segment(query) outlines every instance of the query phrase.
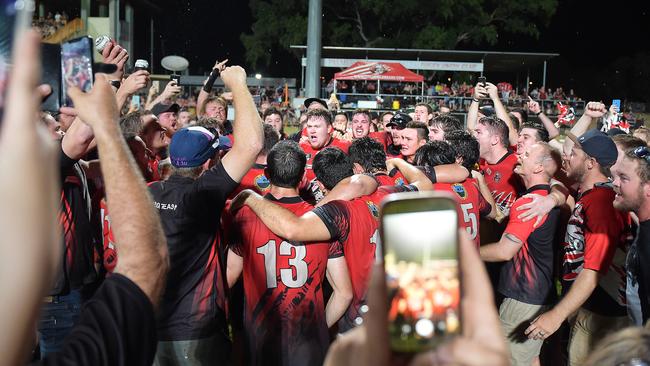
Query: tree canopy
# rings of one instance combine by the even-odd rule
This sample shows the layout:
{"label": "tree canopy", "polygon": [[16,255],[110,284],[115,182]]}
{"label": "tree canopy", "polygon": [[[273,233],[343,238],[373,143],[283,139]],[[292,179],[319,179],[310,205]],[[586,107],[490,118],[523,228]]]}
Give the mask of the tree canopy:
{"label": "tree canopy", "polygon": [[[453,49],[461,47],[497,44],[500,34],[524,35],[536,40],[539,36],[541,29],[547,25],[557,9],[557,0],[402,0],[398,2],[387,0],[323,0],[322,44],[341,46],[416,48],[431,49]],[[240,36],[247,51],[246,58],[251,65],[268,64],[276,50],[281,49],[286,52],[291,44],[306,44],[308,0],[249,0],[254,21],[251,33]]]}

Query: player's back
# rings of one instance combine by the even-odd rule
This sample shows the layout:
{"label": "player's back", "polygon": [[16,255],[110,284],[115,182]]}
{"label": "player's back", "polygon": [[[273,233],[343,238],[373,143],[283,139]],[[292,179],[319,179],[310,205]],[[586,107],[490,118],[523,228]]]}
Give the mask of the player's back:
{"label": "player's back", "polygon": [[478,248],[480,245],[479,222],[480,217],[489,214],[491,208],[487,202],[482,196],[476,182],[473,178],[469,178],[464,181],[459,183],[434,183],[434,190],[451,192],[458,203],[457,209],[458,215],[459,227],[465,228],[467,232]]}
{"label": "player's back", "polygon": [[[235,223],[237,234],[233,251],[243,258],[243,281],[245,297],[244,312],[244,325],[246,336],[248,364],[263,365],[303,365],[322,364],[329,343],[322,289],[322,283],[325,276],[328,258],[342,255],[341,249],[326,243],[304,243],[289,242],[273,234],[249,208],[245,207],[236,214]],[[313,207],[297,197],[283,198],[276,200],[267,194],[267,199],[275,200],[277,204],[300,216]]]}
{"label": "player's back", "polygon": [[254,164],[248,172],[242,178],[240,183],[238,187],[230,194],[229,199],[234,198],[237,194],[246,189],[251,189],[262,195],[266,194],[270,188],[270,183],[269,179],[265,175],[265,171],[266,165],[260,164]]}

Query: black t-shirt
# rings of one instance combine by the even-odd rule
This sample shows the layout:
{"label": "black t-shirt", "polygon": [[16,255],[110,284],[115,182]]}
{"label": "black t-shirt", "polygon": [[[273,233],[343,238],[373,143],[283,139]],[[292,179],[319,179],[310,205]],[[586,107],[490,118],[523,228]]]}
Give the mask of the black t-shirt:
{"label": "black t-shirt", "polygon": [[645,220],[647,221],[640,222],[636,237],[632,246],[636,251],[636,255],[633,256],[632,263],[629,263],[630,267],[630,271],[639,284],[639,297],[641,305],[642,315],[644,325],[650,317],[650,270],[647,266],[650,261],[650,220]]}
{"label": "black t-shirt", "polygon": [[[553,281],[554,236],[559,216],[559,209],[554,208],[549,213],[541,225],[537,229],[533,228],[535,220],[524,222],[515,215],[511,215],[503,235],[511,235],[516,237],[524,243],[512,259],[506,262],[501,269],[498,287],[498,291],[505,296],[527,304],[542,305],[550,304],[554,300]],[[547,185],[536,185],[527,190],[526,194],[532,193],[547,196],[551,188]],[[511,209],[515,213],[517,208],[522,205],[531,202],[530,198],[519,197],[513,204]]]}
{"label": "black t-shirt", "polygon": [[113,274],[103,283],[92,298],[85,304],[77,324],[66,338],[62,351],[47,357],[35,365],[71,365],[96,366],[109,365],[150,366],[153,362],[157,344],[156,330],[153,306],[146,295],[136,284],[126,277],[119,274]]}
{"label": "black t-shirt", "polygon": [[166,181],[154,182],[150,187],[155,206],[158,210],[166,237],[169,251],[170,265],[166,286],[159,310],[158,325],[159,340],[165,341],[198,339],[211,336],[218,332],[226,335],[225,308],[225,289],[220,258],[218,233],[220,222],[220,216],[228,196],[238,185],[226,172],[222,164],[218,163],[195,180],[177,175],[173,175]]}

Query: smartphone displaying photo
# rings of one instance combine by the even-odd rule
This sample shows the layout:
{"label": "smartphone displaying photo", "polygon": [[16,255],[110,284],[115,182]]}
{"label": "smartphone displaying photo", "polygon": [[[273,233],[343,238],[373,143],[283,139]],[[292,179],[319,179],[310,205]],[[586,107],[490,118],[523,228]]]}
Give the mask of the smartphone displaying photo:
{"label": "smartphone displaying photo", "polygon": [[63,94],[65,99],[65,105],[72,106],[72,102],[68,95],[68,90],[70,86],[75,86],[86,92],[92,88],[93,80],[93,58],[92,54],[93,50],[93,42],[91,37],[82,37],[62,44],[61,49],[62,85]]}
{"label": "smartphone displaying photo", "polygon": [[34,6],[34,2],[30,0],[0,0],[0,114],[1,116],[5,100],[6,88],[8,84],[8,78],[11,65],[12,49],[16,37],[30,26]]}
{"label": "smartphone displaying photo", "polygon": [[387,287],[389,311],[388,317],[391,348],[398,352],[418,352],[434,348],[443,341],[461,333],[460,303],[461,291],[458,254],[457,219],[456,202],[451,198],[441,194],[417,192],[419,193],[401,193],[389,195],[382,207],[380,228]]}

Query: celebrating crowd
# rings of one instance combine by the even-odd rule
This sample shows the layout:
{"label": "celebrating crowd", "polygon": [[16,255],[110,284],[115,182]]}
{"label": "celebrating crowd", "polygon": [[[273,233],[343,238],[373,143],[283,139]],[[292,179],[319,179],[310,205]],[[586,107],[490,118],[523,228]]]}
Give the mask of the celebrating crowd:
{"label": "celebrating crowd", "polygon": [[[104,62],[117,64],[114,74],[96,74],[93,89],[86,93],[71,87],[72,107],[63,107],[55,118],[38,110],[39,99],[50,93],[50,87],[36,84],[40,73],[38,36],[31,31],[18,42],[0,136],[0,164],[5,168],[0,183],[3,199],[0,281],[5,297],[0,309],[0,349],[7,364],[25,363],[31,349],[35,363],[70,365],[387,365],[392,364],[531,365],[535,364],[638,365],[650,363],[649,333],[642,327],[650,316],[650,275],[643,264],[650,260],[650,152],[645,127],[629,133],[615,127],[603,132],[592,127],[610,112],[601,102],[590,102],[562,141],[557,126],[531,98],[526,108],[542,122],[529,122],[526,110],[509,110],[502,104],[497,85],[487,82],[474,85],[466,126],[452,115],[434,112],[429,104],[417,104],[412,114],[397,112],[375,116],[363,109],[350,114],[329,112],[326,100],[307,98],[299,131],[290,136],[284,131],[282,111],[272,107],[259,111],[246,84],[246,71],[218,60],[197,98],[195,119],[173,100],[181,91],[173,82],[141,110],[120,113],[131,96],[151,84],[147,70],[124,73],[127,56],[118,44],[103,49]],[[416,355],[391,354],[388,342],[386,280],[378,248],[378,210],[388,193],[432,190],[450,193],[458,201],[462,335],[428,352]],[[219,77],[229,92],[216,96],[211,87]],[[234,120],[226,118],[229,104],[236,110]],[[437,230],[435,221],[420,230]]]}

